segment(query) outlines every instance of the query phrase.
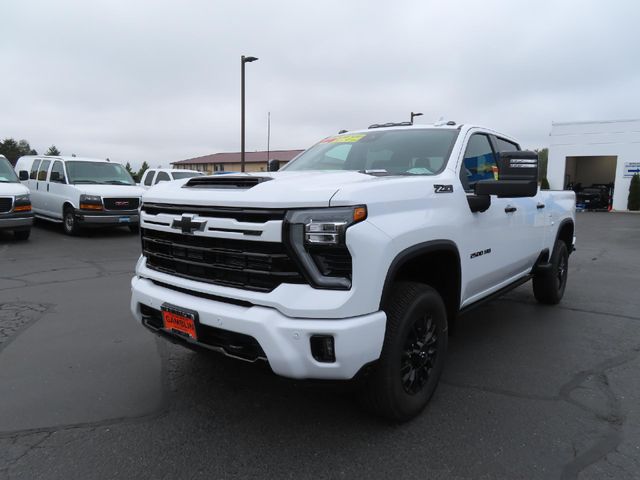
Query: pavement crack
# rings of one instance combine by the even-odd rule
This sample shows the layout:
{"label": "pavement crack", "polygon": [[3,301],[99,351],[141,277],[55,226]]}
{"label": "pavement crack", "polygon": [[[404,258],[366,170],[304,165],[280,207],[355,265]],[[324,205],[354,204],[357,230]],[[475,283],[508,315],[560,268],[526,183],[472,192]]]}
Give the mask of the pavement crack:
{"label": "pavement crack", "polygon": [[[640,354],[640,346],[605,360],[591,369],[576,373],[573,378],[562,386],[559,393],[561,399],[591,414],[598,420],[605,424],[607,430],[590,448],[576,456],[574,450],[574,458],[564,466],[561,477],[563,480],[577,478],[580,473],[591,465],[606,458],[611,453],[615,452],[622,440],[621,429],[626,418],[622,411],[620,402],[611,388],[607,375],[607,371],[624,365],[636,359]],[[596,406],[590,405],[573,397],[572,394],[585,386],[588,382],[592,385],[606,398],[604,411],[600,411]]]}

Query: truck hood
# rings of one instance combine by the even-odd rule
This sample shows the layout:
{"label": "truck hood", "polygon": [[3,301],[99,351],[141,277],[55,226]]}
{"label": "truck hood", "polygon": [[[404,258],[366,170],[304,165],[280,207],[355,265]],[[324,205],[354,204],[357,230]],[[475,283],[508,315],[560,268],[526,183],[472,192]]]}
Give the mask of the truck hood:
{"label": "truck hood", "polygon": [[328,171],[288,172],[273,172],[218,175],[206,177],[194,177],[200,181],[207,178],[216,181],[231,182],[235,179],[250,179],[258,177],[268,179],[248,188],[223,188],[214,186],[197,188],[184,186],[192,179],[187,179],[160,183],[146,191],[143,196],[143,202],[239,207],[272,208],[320,207],[328,206],[331,199],[339,189],[345,186],[382,181],[384,177],[377,177],[352,171]]}
{"label": "truck hood", "polygon": [[104,197],[141,197],[145,190],[143,188],[133,185],[107,185],[85,184],[74,185],[81,194],[92,195],[98,195]]}
{"label": "truck hood", "polygon": [[0,196],[11,196],[27,194],[29,193],[29,189],[20,183],[8,183],[0,182]]}

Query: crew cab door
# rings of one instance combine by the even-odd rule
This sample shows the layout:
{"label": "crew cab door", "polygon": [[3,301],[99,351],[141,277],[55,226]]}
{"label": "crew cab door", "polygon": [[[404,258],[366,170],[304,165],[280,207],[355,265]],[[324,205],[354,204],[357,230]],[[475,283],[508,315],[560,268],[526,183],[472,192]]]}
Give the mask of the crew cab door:
{"label": "crew cab door", "polygon": [[[515,218],[519,222],[512,228],[522,228],[526,233],[518,247],[522,250],[524,264],[522,268],[531,267],[538,258],[543,247],[544,242],[545,230],[547,224],[546,213],[548,210],[543,198],[544,196],[539,189],[535,197],[524,197],[512,198],[510,203],[519,213]],[[492,136],[493,145],[497,152],[511,152],[520,150],[519,145],[502,138]]]}
{"label": "crew cab door", "polygon": [[[526,237],[531,233],[526,227],[525,208],[517,201],[522,199],[502,198],[492,194],[490,205],[487,210],[473,212],[469,204],[469,210],[465,213],[469,230],[461,244],[460,253],[463,264],[464,288],[462,295],[462,305],[471,303],[509,284],[523,274],[530,252],[529,242]],[[493,179],[497,172],[496,150],[495,143],[489,134],[480,132],[471,134],[467,139],[462,162],[458,165],[461,184],[467,195],[472,196],[475,182],[486,179]]]}

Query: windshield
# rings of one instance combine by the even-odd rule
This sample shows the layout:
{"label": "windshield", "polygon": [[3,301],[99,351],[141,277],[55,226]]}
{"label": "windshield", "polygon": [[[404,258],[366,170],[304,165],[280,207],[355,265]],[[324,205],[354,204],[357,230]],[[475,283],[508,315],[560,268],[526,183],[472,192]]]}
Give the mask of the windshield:
{"label": "windshield", "polygon": [[4,158],[0,158],[0,183],[17,183],[19,182],[18,178],[13,169],[9,161]]}
{"label": "windshield", "polygon": [[314,170],[342,170],[399,175],[433,175],[443,171],[459,130],[447,129],[404,129],[402,130],[374,131],[362,133],[340,135],[322,140],[281,169],[291,171]]}
{"label": "windshield", "polygon": [[202,175],[198,172],[173,172],[172,175],[175,180],[187,178],[189,178]]}
{"label": "windshield", "polygon": [[125,185],[135,185],[134,181],[127,171],[120,164],[107,162],[70,161],[66,163],[68,175],[70,183],[79,184],[85,183],[88,184],[102,184]]}

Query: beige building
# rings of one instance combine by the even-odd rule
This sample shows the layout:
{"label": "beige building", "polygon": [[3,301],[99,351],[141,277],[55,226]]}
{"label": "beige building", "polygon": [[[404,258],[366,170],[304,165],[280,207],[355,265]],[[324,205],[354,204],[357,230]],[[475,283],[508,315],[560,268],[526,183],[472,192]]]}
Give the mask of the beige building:
{"label": "beige building", "polygon": [[[173,162],[171,163],[174,168],[183,169],[196,170],[210,174],[217,172],[241,172],[241,156],[240,152],[222,152],[214,154]],[[302,150],[277,150],[268,152],[267,151],[245,152],[245,171],[250,172],[254,172],[267,171],[267,164],[268,160],[279,160],[281,165],[285,164],[304,151]]]}

